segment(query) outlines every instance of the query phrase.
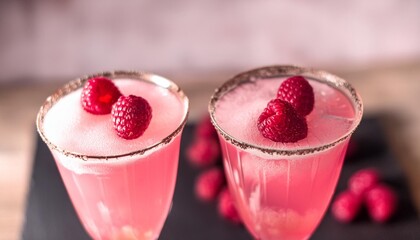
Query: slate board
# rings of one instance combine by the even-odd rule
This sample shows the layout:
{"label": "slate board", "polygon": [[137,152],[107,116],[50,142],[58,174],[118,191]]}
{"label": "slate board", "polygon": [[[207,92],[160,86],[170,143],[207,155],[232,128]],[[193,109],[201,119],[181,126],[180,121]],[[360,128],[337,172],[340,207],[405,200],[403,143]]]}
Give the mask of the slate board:
{"label": "slate board", "polygon": [[[357,144],[358,148],[354,156],[347,159],[343,168],[337,188],[337,193],[346,188],[347,178],[358,169],[371,166],[378,168],[384,176],[385,180],[397,190],[400,198],[399,211],[392,221],[384,225],[372,223],[364,213],[356,222],[348,225],[341,224],[334,220],[328,211],[322,222],[310,239],[356,239],[361,240],[370,239],[420,239],[420,220],[416,217],[416,213],[410,198],[406,183],[402,172],[389,150],[382,130],[376,118],[365,118],[356,132],[353,138]],[[57,240],[90,239],[81,225],[75,213],[53,159],[46,145],[38,137],[34,163],[26,209],[26,217],[22,233],[22,239]],[[252,240],[244,227],[233,225],[223,220],[217,215],[216,204],[207,204],[199,202],[194,196],[193,187],[194,180],[199,171],[189,165],[183,150],[192,142],[194,125],[187,125],[183,134],[179,167],[175,193],[173,200],[173,207],[168,217],[161,235],[160,239],[207,240],[231,240]]]}

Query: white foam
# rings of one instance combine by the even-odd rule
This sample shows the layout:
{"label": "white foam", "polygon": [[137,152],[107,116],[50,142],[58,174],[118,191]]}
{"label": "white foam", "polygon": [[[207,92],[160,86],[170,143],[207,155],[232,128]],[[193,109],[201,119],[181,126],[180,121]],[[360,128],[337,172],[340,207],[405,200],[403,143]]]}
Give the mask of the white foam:
{"label": "white foam", "polygon": [[115,155],[127,153],[142,149],[157,143],[170,134],[179,126],[182,121],[186,111],[181,101],[177,96],[166,89],[158,87],[152,84],[134,80],[126,79],[120,79],[114,81],[123,95],[136,95],[145,98],[151,106],[152,110],[152,117],[150,125],[141,137],[133,140],[126,140],[117,136],[112,123],[111,114],[103,115],[93,115],[83,110],[80,101],[81,89],[75,91],[64,97],[52,107],[45,117],[44,124],[44,131],[47,138],[53,143],[59,147],[68,151],[88,155]]}
{"label": "white foam", "polygon": [[344,135],[352,126],[354,119],[355,112],[353,106],[348,98],[340,91],[328,85],[312,80],[308,79],[314,90],[315,96],[315,103],[314,110],[307,116],[308,130],[308,137],[295,143],[277,143],[263,137],[257,129],[257,119],[270,100],[275,98],[279,87],[284,78],[278,78],[276,79],[270,79],[260,80],[252,83],[244,84],[225,95],[220,99],[216,106],[215,116],[218,123],[222,129],[237,139],[254,145],[272,148],[281,149],[287,148],[289,149],[311,147],[318,146],[335,140]]}

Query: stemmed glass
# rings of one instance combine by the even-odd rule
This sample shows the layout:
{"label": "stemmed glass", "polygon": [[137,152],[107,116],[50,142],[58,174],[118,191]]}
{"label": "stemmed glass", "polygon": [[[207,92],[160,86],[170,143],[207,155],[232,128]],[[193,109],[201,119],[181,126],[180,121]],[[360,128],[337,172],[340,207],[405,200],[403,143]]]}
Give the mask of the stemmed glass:
{"label": "stemmed glass", "polygon": [[[228,184],[236,206],[249,232],[257,239],[267,240],[290,239],[305,239],[309,238],[321,220],[328,206],[338,179],[349,140],[352,134],[360,122],[362,117],[363,108],[361,99],[352,86],[344,80],[327,72],[292,66],[271,66],[253,70],[239,74],[229,80],[216,90],[209,103],[209,110],[212,122],[218,133],[223,154],[225,172],[227,176]],[[258,91],[267,91],[258,89],[260,81],[272,81],[276,83],[269,92],[274,92],[274,97],[279,85],[274,79],[282,79],[300,74],[314,83],[315,101],[319,101],[314,107],[321,105],[326,109],[334,108],[337,103],[333,101],[322,102],[318,98],[325,94],[343,94],[348,100],[349,110],[346,114],[351,116],[342,119],[336,116],[329,116],[327,112],[320,114],[319,119],[334,118],[348,125],[345,131],[338,133],[333,133],[339,129],[332,126],[324,126],[326,130],[325,134],[335,135],[333,139],[315,141],[307,140],[294,144],[272,145],[265,142],[251,142],[237,132],[258,131],[255,125],[254,129],[241,129],[243,119],[239,119],[235,114],[239,111],[248,111],[251,118],[256,118],[248,107],[251,102],[255,100]],[[229,109],[229,104],[236,98],[242,98],[243,104],[235,109]],[[265,105],[261,105],[257,112],[261,112]],[[250,95],[241,94],[241,88]],[[314,119],[313,115],[307,115],[308,119]],[[308,126],[310,132],[315,126]]]}
{"label": "stemmed glass", "polygon": [[[91,237],[95,239],[157,239],[170,209],[176,181],[181,134],[186,122],[189,106],[188,99],[177,85],[169,80],[153,74],[127,71],[115,71],[97,74],[73,80],[61,88],[47,99],[39,111],[36,122],[38,131],[41,137],[48,146],[55,160],[69,195],[81,222]],[[154,85],[156,95],[162,94],[163,102],[165,94],[173,94],[180,102],[178,111],[182,113],[182,119],[176,123],[170,133],[157,141],[146,144],[146,147],[129,152],[121,153],[116,149],[111,148],[109,152],[118,152],[114,154],[94,155],[69,151],[51,141],[45,130],[45,119],[48,113],[58,102],[71,93],[79,90],[89,78],[103,76],[113,80],[120,79],[129,79],[139,83],[132,87],[141,87],[145,84]],[[85,141],[79,135],[71,136],[76,141]]]}

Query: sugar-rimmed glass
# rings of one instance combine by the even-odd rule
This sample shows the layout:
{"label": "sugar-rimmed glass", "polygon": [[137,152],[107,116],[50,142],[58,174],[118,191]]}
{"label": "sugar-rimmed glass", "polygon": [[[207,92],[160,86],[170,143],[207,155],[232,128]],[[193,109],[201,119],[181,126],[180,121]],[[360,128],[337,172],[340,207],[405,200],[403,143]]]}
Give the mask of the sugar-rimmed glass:
{"label": "sugar-rimmed glass", "polygon": [[[148,73],[129,71],[115,71],[96,74],[73,80],[58,90],[45,101],[38,114],[36,122],[38,131],[42,139],[48,146],[55,160],[67,190],[78,215],[87,232],[95,239],[157,239],[159,235],[169,211],[175,186],[178,164],[181,134],[187,120],[189,105],[188,99],[181,89],[173,82],[160,76]],[[85,154],[81,152],[72,152],[57,145],[49,139],[44,130],[44,120],[51,108],[65,96],[81,88],[88,79],[101,76],[113,79],[130,79],[155,85],[159,89],[166,90],[175,95],[181,103],[182,119],[170,133],[161,139],[140,149],[123,153],[100,155]],[[73,136],[78,141],[84,141],[77,136]]]}
{"label": "sugar-rimmed glass", "polygon": [[[361,120],[363,112],[363,105],[360,97],[349,83],[342,79],[327,72],[293,66],[270,66],[256,69],[236,75],[216,90],[209,103],[209,110],[212,122],[217,130],[220,140],[228,183],[238,210],[249,232],[257,239],[267,240],[276,239],[307,239],[317,227],[326,210],[338,180],[349,139]],[[354,115],[351,124],[347,130],[335,138],[302,147],[298,144],[279,147],[266,146],[245,141],[232,134],[229,129],[224,129],[217,115],[218,108],[222,103],[221,99],[234,90],[247,84],[252,85],[259,81],[281,78],[285,78],[297,75],[301,75],[310,80],[324,85],[343,94],[350,102],[354,111]],[[248,100],[253,102],[253,96],[240,96]],[[239,111],[248,111],[245,103]],[[231,116],[235,113],[227,111],[232,119],[239,120]],[[277,90],[278,85],[272,87]],[[256,87],[253,91],[259,91]]]}

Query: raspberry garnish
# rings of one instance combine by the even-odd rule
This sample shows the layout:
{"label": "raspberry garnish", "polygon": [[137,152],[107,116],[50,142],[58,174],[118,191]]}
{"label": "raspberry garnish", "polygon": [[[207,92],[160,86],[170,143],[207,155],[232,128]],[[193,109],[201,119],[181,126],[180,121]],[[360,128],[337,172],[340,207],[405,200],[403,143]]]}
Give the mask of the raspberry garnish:
{"label": "raspberry garnish", "polygon": [[285,143],[290,142],[296,142],[306,137],[308,130],[306,120],[303,116],[299,115],[289,102],[278,99],[272,99],[267,105],[267,106],[261,114],[258,119],[258,123],[257,125],[259,130],[263,136],[276,142],[281,142]]}
{"label": "raspberry garnish", "polygon": [[300,115],[305,116],[309,114],[313,110],[314,104],[314,94],[313,89],[307,80],[301,76],[293,76],[283,81],[278,90],[277,97],[282,100],[289,102],[296,110]]}
{"label": "raspberry garnish", "polygon": [[397,204],[397,197],[394,191],[389,187],[383,184],[381,184],[372,188],[366,192],[365,199],[368,212],[372,219],[379,223],[383,223],[387,221],[392,217],[396,210]]}
{"label": "raspberry garnish", "polygon": [[220,148],[218,142],[212,138],[208,138],[198,137],[193,143],[193,144],[188,147],[187,152],[188,159],[191,163],[197,167],[207,167],[216,163],[220,156]]}
{"label": "raspberry garnish", "polygon": [[147,128],[151,120],[152,116],[152,110],[148,102],[144,98],[132,95],[128,96],[121,96],[116,103],[112,106],[112,120],[116,131],[119,136],[125,139],[134,139],[140,137],[144,132]]}
{"label": "raspberry garnish", "polygon": [[241,219],[237,211],[235,206],[234,206],[232,198],[228,188],[226,186],[221,192],[219,197],[218,206],[219,214],[226,219],[232,222],[233,223],[237,224],[241,223]]}
{"label": "raspberry garnish", "polygon": [[347,223],[353,221],[357,215],[361,207],[362,198],[361,197],[356,195],[350,191],[346,191],[341,193],[340,193],[334,201],[332,205],[332,212],[335,218],[341,222]]}
{"label": "raspberry garnish", "polygon": [[102,77],[98,77],[89,79],[85,84],[82,90],[81,97],[81,102],[83,107],[87,112],[98,115],[107,114],[111,113],[112,106],[118,99],[121,95],[119,90],[112,81],[106,78]]}
{"label": "raspberry garnish", "polygon": [[220,191],[225,181],[224,176],[223,170],[217,167],[207,170],[198,176],[198,177],[195,184],[195,192],[197,197],[202,200],[207,202],[215,199]]}
{"label": "raspberry garnish", "polygon": [[358,171],[351,176],[348,182],[348,186],[351,191],[355,194],[358,195],[362,195],[364,194],[370,189],[377,185],[380,179],[379,174],[376,169],[370,168],[366,168],[368,169],[363,169]]}

